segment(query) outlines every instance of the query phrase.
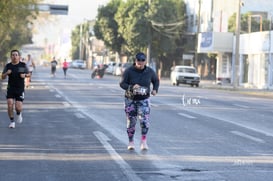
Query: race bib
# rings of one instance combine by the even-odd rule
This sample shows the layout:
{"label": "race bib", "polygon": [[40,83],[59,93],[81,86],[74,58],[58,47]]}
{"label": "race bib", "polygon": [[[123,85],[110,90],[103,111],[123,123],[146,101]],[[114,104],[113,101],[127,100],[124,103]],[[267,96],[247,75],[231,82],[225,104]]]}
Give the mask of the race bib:
{"label": "race bib", "polygon": [[136,95],[147,95],[148,93],[148,88],[147,87],[141,86],[142,87],[134,88],[133,90],[133,94]]}

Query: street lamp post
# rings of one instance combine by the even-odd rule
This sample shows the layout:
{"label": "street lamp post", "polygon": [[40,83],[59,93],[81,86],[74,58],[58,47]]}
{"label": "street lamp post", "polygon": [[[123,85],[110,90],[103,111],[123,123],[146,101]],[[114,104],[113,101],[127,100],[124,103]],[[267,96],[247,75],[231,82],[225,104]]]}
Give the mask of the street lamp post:
{"label": "street lamp post", "polygon": [[240,82],[239,76],[239,72],[240,58],[240,54],[239,50],[240,46],[240,32],[241,26],[240,28],[241,18],[241,4],[242,6],[241,0],[238,0],[237,10],[236,17],[236,36],[235,53],[235,59],[234,57],[232,65],[233,67],[233,87],[234,89],[238,87],[239,85],[239,80]]}
{"label": "street lamp post", "polygon": [[194,58],[195,56],[194,63],[194,67],[197,68],[198,64],[198,51],[197,53],[198,47],[198,38],[200,31],[200,24],[201,8],[201,0],[199,0],[198,3],[199,4],[198,7],[198,13],[197,28],[196,36],[195,47],[195,54]]}
{"label": "street lamp post", "polygon": [[[147,27],[149,28],[148,31],[150,38],[148,42],[147,51],[147,64],[149,65],[150,64],[151,54],[151,40],[152,36],[151,32],[152,34],[151,27]],[[152,0],[148,0],[148,11],[150,11],[151,1]]]}
{"label": "street lamp post", "polygon": [[272,29],[271,31],[272,25],[272,16],[273,18],[272,14],[270,17],[269,32],[269,41],[267,42],[269,42],[268,46],[269,44],[268,53],[268,66],[269,64],[268,69],[268,90],[272,85],[272,70],[273,66],[272,64],[271,47],[272,49],[271,44],[272,34],[271,36]]}

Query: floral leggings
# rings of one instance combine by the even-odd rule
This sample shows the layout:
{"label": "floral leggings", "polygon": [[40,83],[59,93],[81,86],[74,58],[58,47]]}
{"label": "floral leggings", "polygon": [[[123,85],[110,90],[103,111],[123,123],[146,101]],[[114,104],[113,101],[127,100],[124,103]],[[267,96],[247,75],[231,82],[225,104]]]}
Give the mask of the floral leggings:
{"label": "floral leggings", "polygon": [[150,101],[148,97],[148,99],[140,100],[132,100],[125,98],[125,110],[127,122],[127,132],[129,140],[129,141],[133,141],[134,136],[135,132],[135,127],[138,119],[140,121],[141,131],[142,136],[146,136],[146,135],[148,132],[149,126],[150,106]]}

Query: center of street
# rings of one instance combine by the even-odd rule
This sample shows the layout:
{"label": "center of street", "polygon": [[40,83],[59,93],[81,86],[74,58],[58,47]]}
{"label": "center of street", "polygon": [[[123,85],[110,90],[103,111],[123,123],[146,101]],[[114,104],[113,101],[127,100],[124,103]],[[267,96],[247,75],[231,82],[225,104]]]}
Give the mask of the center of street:
{"label": "center of street", "polygon": [[[102,79],[90,79],[90,70],[69,69],[66,80],[62,77],[62,73],[59,69],[55,78],[50,77],[49,70],[40,66],[34,73],[30,88],[26,89],[26,98],[24,102],[24,123],[16,125],[16,129],[12,130],[7,128],[8,122],[5,101],[2,95],[1,104],[0,160],[4,167],[13,168],[18,174],[23,175],[20,180],[91,180],[148,180],[241,180],[247,178],[251,180],[267,180],[273,176],[271,168],[273,159],[271,111],[273,107],[272,101],[258,97],[254,98],[228,91],[198,88],[193,88],[186,86],[172,86],[168,80],[162,80],[158,96],[151,97],[151,127],[148,137],[149,150],[145,152],[140,151],[138,144],[140,140],[140,130],[138,125],[136,132],[136,150],[132,152],[127,150],[126,120],[123,105],[123,92],[118,84],[120,78],[115,76],[107,75]],[[0,180],[16,180],[20,177],[4,168],[0,173]],[[186,99],[199,98],[199,104],[182,104],[181,99],[184,94]],[[255,107],[261,107],[260,103],[264,105],[263,109],[251,109]],[[4,92],[6,82],[2,83],[2,92]],[[28,165],[23,167],[18,165]],[[28,179],[33,175],[33,179]],[[233,176],[237,174],[237,179]]]}

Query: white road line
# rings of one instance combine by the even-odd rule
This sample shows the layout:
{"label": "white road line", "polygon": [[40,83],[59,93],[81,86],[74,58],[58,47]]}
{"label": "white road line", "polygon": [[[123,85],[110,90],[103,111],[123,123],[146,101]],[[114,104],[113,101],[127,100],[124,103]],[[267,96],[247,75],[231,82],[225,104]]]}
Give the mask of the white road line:
{"label": "white road line", "polygon": [[232,104],[235,106],[243,108],[249,108],[249,106],[238,104]]}
{"label": "white road line", "polygon": [[250,135],[248,135],[244,133],[237,131],[231,131],[231,133],[236,134],[234,135],[240,136],[247,139],[260,143],[265,143],[265,141],[261,139],[254,137]]}
{"label": "white road line", "polygon": [[149,104],[152,106],[150,107],[159,107],[159,105],[155,104],[151,104],[153,103]]}
{"label": "white road line", "polygon": [[67,102],[62,102],[65,107],[70,107],[70,104]]}
{"label": "white road line", "polygon": [[192,119],[196,119],[196,117],[183,113],[178,113],[178,115],[188,118]]}
{"label": "white road line", "polygon": [[77,78],[79,77],[73,74],[69,74],[69,76],[76,79]]}
{"label": "white road line", "polygon": [[80,113],[76,113],[74,114],[77,118],[82,119],[86,117],[82,114]]}
{"label": "white road line", "polygon": [[[126,136],[126,133],[119,134],[124,131],[123,129],[119,128],[113,129],[108,122],[109,120],[104,119],[101,115],[98,115],[94,113],[90,113],[89,111],[82,109],[76,108],[81,106],[79,104],[72,101],[67,97],[59,90],[56,87],[55,89],[59,94],[63,96],[65,100],[71,104],[71,106],[75,107],[78,111],[95,122],[100,125],[112,135],[125,145],[129,142],[123,138]],[[112,156],[113,158],[119,165],[122,169],[125,174],[130,181],[141,181],[140,177],[137,176],[128,163],[123,160],[121,156],[116,153],[115,151],[107,141],[104,141],[110,139],[105,136],[103,140],[99,139],[99,140],[103,141],[103,145],[106,147],[108,152],[113,152]],[[165,169],[169,167],[169,164],[168,164],[163,161],[159,161],[162,159],[154,154],[153,155],[152,159],[146,158],[152,161],[154,160],[158,160],[161,164],[154,165],[158,168],[162,168],[161,167]],[[141,141],[137,138],[135,138],[136,143]],[[148,152],[152,153],[151,150]],[[136,152],[138,155],[140,154]],[[97,134],[100,135],[101,137],[101,134]]]}
{"label": "white road line", "polygon": [[99,131],[93,131],[94,134],[102,144],[104,147],[108,152],[114,161],[119,165],[123,172],[127,177],[129,181],[141,181],[141,180],[134,172],[128,163],[124,161],[124,160],[115,150],[115,149],[107,142],[111,140],[103,133]]}
{"label": "white road line", "polygon": [[57,94],[54,96],[57,98],[61,98],[61,95]]}

